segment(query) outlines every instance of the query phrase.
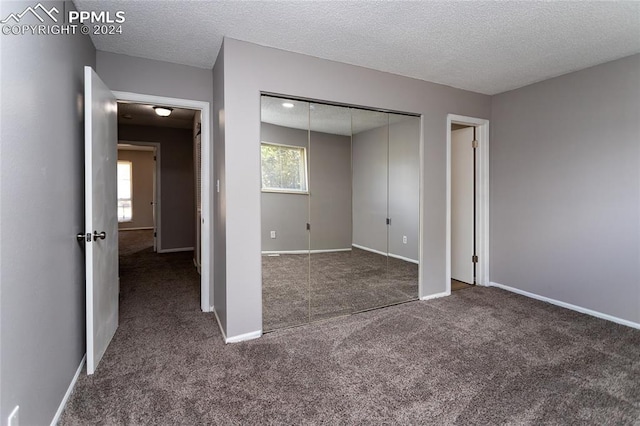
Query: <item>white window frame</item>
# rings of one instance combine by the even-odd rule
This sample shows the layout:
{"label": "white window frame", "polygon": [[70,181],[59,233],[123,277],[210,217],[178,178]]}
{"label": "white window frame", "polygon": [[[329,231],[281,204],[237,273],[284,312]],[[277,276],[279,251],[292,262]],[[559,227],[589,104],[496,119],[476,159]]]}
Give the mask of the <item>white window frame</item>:
{"label": "white window frame", "polygon": [[[119,211],[117,216],[118,218],[118,223],[128,223],[133,221],[133,162],[129,160],[117,160],[117,164],[126,163],[129,165],[129,176],[130,196],[129,200],[131,207],[131,214],[130,218],[122,220]],[[122,200],[118,197],[118,203]],[[120,184],[120,180],[118,178],[118,185]],[[118,205],[118,211],[120,208]]]}
{"label": "white window frame", "polygon": [[263,187],[262,172],[262,153],[261,156],[261,191],[268,193],[279,193],[298,194],[309,195],[309,187],[308,168],[307,151],[306,147],[300,146],[261,141],[261,146],[266,145],[298,150],[302,150],[301,172],[304,178],[304,190],[299,190],[287,188],[267,188]]}

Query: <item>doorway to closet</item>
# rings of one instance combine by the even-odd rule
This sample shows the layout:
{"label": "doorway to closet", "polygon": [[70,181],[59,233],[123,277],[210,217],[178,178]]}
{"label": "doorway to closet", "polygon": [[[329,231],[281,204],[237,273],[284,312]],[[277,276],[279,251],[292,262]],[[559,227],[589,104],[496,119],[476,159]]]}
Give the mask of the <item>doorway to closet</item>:
{"label": "doorway to closet", "polygon": [[451,261],[451,290],[455,291],[473,287],[476,283],[476,237],[475,222],[476,218],[475,203],[475,196],[476,180],[475,176],[477,143],[475,126],[453,123],[451,127]]}
{"label": "doorway to closet", "polygon": [[470,288],[476,285],[489,286],[489,237],[488,233],[489,219],[489,187],[488,183],[489,139],[489,124],[488,120],[449,114],[447,118],[447,231],[446,252],[447,258],[446,293],[453,291]]}
{"label": "doorway to closet", "polygon": [[420,228],[420,117],[283,97],[263,95],[261,107],[261,154],[262,198],[261,202],[263,313],[263,331],[269,331],[418,299]]}

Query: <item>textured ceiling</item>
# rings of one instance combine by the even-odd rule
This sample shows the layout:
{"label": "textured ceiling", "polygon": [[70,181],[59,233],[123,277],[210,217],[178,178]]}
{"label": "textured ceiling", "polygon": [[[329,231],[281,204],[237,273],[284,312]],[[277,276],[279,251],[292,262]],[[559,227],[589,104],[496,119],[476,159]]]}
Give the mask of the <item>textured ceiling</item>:
{"label": "textured ceiling", "polygon": [[126,103],[118,102],[118,119],[120,124],[141,125],[189,129],[193,129],[195,112],[194,110],[174,108],[170,116],[166,117],[160,117],[155,112],[152,105],[148,105],[132,103]]}
{"label": "textured ceiling", "polygon": [[212,69],[223,36],[323,58],[362,66],[487,94],[495,94],[563,74],[640,52],[640,1],[571,2],[469,1],[376,2],[372,1],[173,1],[106,1],[74,0],[79,10],[124,11],[126,18],[122,35],[92,35],[96,49]]}
{"label": "textured ceiling", "polygon": [[[269,96],[261,96],[261,122],[297,129],[347,136],[375,128],[409,119],[420,119],[409,116],[340,106],[306,102]],[[286,103],[292,103],[295,107],[287,108],[282,105]]]}

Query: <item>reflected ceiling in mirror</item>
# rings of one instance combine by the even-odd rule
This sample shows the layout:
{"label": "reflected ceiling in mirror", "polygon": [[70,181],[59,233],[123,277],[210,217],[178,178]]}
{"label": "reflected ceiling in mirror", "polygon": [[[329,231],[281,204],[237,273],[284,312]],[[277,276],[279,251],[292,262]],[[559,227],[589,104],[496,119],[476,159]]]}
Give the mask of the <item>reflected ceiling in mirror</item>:
{"label": "reflected ceiling in mirror", "polygon": [[267,123],[290,128],[347,136],[379,127],[401,121],[412,116],[407,116],[396,114],[389,114],[377,111],[319,103],[311,103],[304,101],[263,95],[261,105],[261,121]]}

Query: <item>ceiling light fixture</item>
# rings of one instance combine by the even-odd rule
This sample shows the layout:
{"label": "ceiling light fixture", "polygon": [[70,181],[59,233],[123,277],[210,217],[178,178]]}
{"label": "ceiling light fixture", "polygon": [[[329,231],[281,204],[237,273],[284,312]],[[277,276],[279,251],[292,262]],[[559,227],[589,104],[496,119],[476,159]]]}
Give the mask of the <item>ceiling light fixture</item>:
{"label": "ceiling light fixture", "polygon": [[165,117],[169,116],[172,113],[173,109],[173,108],[166,107],[162,107],[154,106],[153,108],[155,112],[158,116]]}
{"label": "ceiling light fixture", "polygon": [[290,102],[285,102],[281,104],[283,105],[282,106],[286,108],[293,108],[294,106],[294,104]]}

